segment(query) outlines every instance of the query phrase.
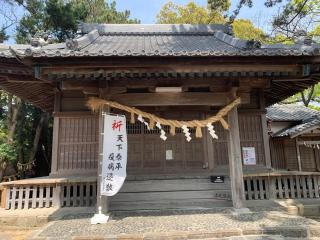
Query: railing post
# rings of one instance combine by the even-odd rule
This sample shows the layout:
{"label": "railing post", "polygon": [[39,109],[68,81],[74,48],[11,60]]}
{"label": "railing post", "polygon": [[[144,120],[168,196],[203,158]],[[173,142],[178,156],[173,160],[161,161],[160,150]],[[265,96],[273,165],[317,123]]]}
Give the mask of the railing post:
{"label": "railing post", "polygon": [[269,199],[275,199],[276,197],[276,187],[275,178],[274,178],[270,176],[268,176],[268,182],[269,190],[268,188],[269,194]]}
{"label": "railing post", "polygon": [[55,187],[53,189],[53,201],[52,205],[55,207],[59,207],[60,208],[62,204],[61,199],[62,189],[61,185],[57,183]]}
{"label": "railing post", "polygon": [[7,193],[7,187],[3,186],[0,190],[1,190],[1,208],[6,208],[7,196],[6,197]]}

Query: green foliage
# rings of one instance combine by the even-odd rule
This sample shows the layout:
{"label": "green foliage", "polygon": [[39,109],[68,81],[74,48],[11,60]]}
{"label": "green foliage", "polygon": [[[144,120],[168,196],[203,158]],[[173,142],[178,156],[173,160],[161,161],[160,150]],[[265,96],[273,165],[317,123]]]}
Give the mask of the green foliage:
{"label": "green foliage", "polygon": [[320,107],[311,105],[308,106],[308,107],[315,110],[320,111]]}
{"label": "green foliage", "polygon": [[45,30],[50,31],[52,36],[59,41],[62,41],[73,36],[77,29],[77,21],[85,19],[87,13],[85,8],[83,4],[73,4],[73,1],[69,2],[66,2],[62,0],[48,0],[45,6],[44,10],[46,14],[45,18],[40,20],[45,23]]}
{"label": "green foliage", "polygon": [[319,0],[289,0],[282,9],[282,10],[278,15],[273,18],[272,25],[276,32],[279,32],[289,37],[293,37],[295,32],[300,29],[306,29],[310,26],[312,26],[312,22],[319,20],[319,16],[320,2]]}
{"label": "green foliage", "polygon": [[16,144],[15,142],[11,143],[8,143],[7,138],[7,134],[6,123],[5,125],[1,119],[0,124],[0,169],[3,169],[7,163],[8,164],[9,162],[14,163],[18,162],[17,161],[17,151]]}
{"label": "green foliage", "polygon": [[301,102],[306,106],[310,107],[312,104],[312,102],[315,102],[320,103],[320,83],[319,83],[315,85],[314,86],[307,89],[302,92],[296,94],[283,101],[285,103],[292,103]]}
{"label": "green foliage", "polygon": [[271,44],[275,44],[278,43],[290,45],[290,44],[294,44],[294,43],[293,39],[289,38],[288,37],[281,34],[280,34],[278,35],[277,35],[273,37],[271,37],[267,39],[267,43]]}
{"label": "green foliage", "polygon": [[233,29],[235,36],[241,39],[250,40],[255,39],[253,40],[257,40],[263,43],[265,43],[267,40],[266,34],[260,29],[254,26],[252,22],[250,20],[242,19],[238,19],[240,20],[236,20],[232,23]]}
{"label": "green foliage", "polygon": [[309,34],[314,37],[315,41],[319,43],[320,45],[320,24],[318,24]]}
{"label": "green foliage", "polygon": [[4,28],[3,28],[1,29],[0,30],[0,43],[3,43],[6,39],[7,41],[9,37],[6,33]]}
{"label": "green foliage", "polygon": [[[139,20],[130,18],[130,13],[128,10],[122,11],[117,11],[115,1],[108,2],[103,0],[4,0],[10,4],[16,4],[22,7],[24,13],[17,26],[16,42],[23,44],[29,42],[29,38],[39,32],[45,32],[50,36],[53,41],[60,42],[75,36],[77,29],[77,23],[82,22],[113,23],[139,23]],[[23,101],[19,106],[19,110],[18,118],[15,120],[17,124],[14,133],[12,142],[8,142],[8,130],[10,126],[13,114],[7,109],[12,109],[10,103],[8,94],[0,90],[0,177],[3,172],[1,166],[4,170],[3,162],[12,162],[14,167],[16,162],[27,163],[31,159],[36,158],[36,167],[38,171],[42,171],[42,176],[47,175],[50,167],[50,163],[52,134],[52,119],[47,120],[43,125],[41,136],[38,145],[37,153],[32,154],[33,144],[36,131],[40,120],[44,113],[39,109]],[[4,30],[0,34],[0,41],[6,37]],[[47,166],[48,170],[44,170],[38,166]],[[20,176],[24,176],[23,172]],[[17,99],[14,96],[13,100]]]}
{"label": "green foliage", "polygon": [[17,26],[16,42],[21,44],[29,42],[28,41],[28,37],[31,36],[35,35],[38,31],[46,29],[45,22],[42,20],[46,18],[45,13],[45,6],[43,1],[35,0],[28,0],[27,3],[26,3],[29,9],[32,9],[32,12],[27,12],[21,19],[18,25]]}
{"label": "green foliage", "polygon": [[220,12],[224,12],[228,11],[231,5],[231,1],[229,0],[208,0],[208,8],[213,11]]}
{"label": "green foliage", "polygon": [[[264,0],[264,4],[267,8],[278,6],[282,4],[279,8],[278,14],[272,17],[271,26],[272,24],[272,33],[276,35],[281,35],[285,36],[289,39],[293,38],[295,33],[297,30],[313,28],[315,23],[319,23],[319,18],[320,0]],[[235,21],[240,12],[243,7],[247,7],[252,8],[256,2],[252,0],[239,0],[234,10],[226,18],[230,24]],[[216,4],[220,4],[221,0],[208,0],[208,7],[215,10]],[[212,2],[216,2],[213,5]]]}
{"label": "green foliage", "polygon": [[84,19],[84,22],[95,23],[106,23],[121,24],[125,24],[139,23],[141,22],[137,19],[130,19],[130,11],[126,10],[122,12],[121,11],[117,11],[116,6],[116,1],[112,1],[109,5],[106,1],[102,0],[73,0],[73,4],[76,6],[80,4],[82,7],[87,13]]}
{"label": "green foliage", "polygon": [[[225,24],[227,21],[222,15],[221,11],[228,9],[229,5],[227,5],[217,11],[212,11],[207,8],[199,6],[191,0],[190,2],[185,5],[181,5],[170,2],[166,3],[162,8],[157,16],[157,22],[160,23],[171,24],[175,23],[180,24],[196,24],[221,23]],[[240,19],[233,22],[233,29],[236,37],[243,39],[250,40],[254,39],[262,42],[266,42],[266,36],[262,30],[254,26],[250,20]],[[214,1],[216,3],[220,1]]]}
{"label": "green foliage", "polygon": [[75,36],[78,22],[112,23],[139,23],[138,19],[130,19],[130,12],[126,10],[122,12],[116,10],[116,3],[114,0],[109,4],[102,0],[72,0],[68,1],[62,0],[26,0],[24,4],[28,10],[20,21],[17,30],[17,35],[16,39],[17,43],[27,43],[29,37],[35,35],[36,32],[42,31],[46,31],[53,40],[60,42]]}
{"label": "green foliage", "polygon": [[181,5],[170,2],[166,3],[161,9],[157,17],[157,23],[168,24],[199,24],[220,23],[225,23],[225,19],[219,12],[215,11],[210,11],[206,8],[198,5],[192,1],[191,1],[185,5]]}
{"label": "green foliage", "polygon": [[[16,147],[12,144],[10,144],[6,142],[2,143],[0,143],[0,163],[2,163],[1,165],[4,163],[9,163],[7,162],[16,163],[17,159],[17,154]],[[1,167],[0,165],[0,169]]]}

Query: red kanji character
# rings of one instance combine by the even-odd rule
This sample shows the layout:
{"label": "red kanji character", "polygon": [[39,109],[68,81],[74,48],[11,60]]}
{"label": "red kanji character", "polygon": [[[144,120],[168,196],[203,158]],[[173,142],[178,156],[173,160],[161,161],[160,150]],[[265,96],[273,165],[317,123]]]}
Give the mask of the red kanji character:
{"label": "red kanji character", "polygon": [[123,126],[122,121],[118,121],[114,120],[114,122],[112,124],[112,129],[114,130],[119,129],[120,132],[121,128],[122,124]]}

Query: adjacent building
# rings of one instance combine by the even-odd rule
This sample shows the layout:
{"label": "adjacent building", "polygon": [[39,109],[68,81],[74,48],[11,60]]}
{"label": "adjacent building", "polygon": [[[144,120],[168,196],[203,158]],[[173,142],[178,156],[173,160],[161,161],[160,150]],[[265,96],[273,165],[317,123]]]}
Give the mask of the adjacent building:
{"label": "adjacent building", "polygon": [[[53,114],[54,120],[51,174],[47,178],[16,181],[2,184],[2,208],[29,208],[49,206],[87,206],[96,204],[96,182],[97,170],[100,159],[99,150],[101,126],[98,114],[92,112],[87,106],[87,100],[92,96],[110,100],[170,119],[184,120],[203,119],[215,114],[222,108],[237,98],[241,98],[241,105],[232,109],[225,119],[231,127],[226,131],[219,122],[214,126],[219,138],[214,140],[206,131],[202,130],[202,138],[195,138],[195,129],[191,130],[192,140],[187,142],[181,129],[177,128],[174,135],[169,134],[166,141],[160,139],[158,131],[148,129],[137,120],[135,124],[127,123],[128,145],[128,178],[120,193],[108,200],[110,209],[117,210],[212,206],[232,206],[239,208],[245,206],[245,199],[261,199],[282,197],[311,197],[311,193],[299,196],[298,186],[308,180],[286,178],[288,173],[278,176],[275,182],[270,182],[272,167],[292,170],[296,164],[276,155],[275,151],[287,151],[272,141],[271,156],[267,123],[266,108],[318,82],[320,61],[319,46],[305,36],[300,36],[296,43],[288,46],[283,44],[265,45],[255,41],[240,40],[234,37],[230,27],[223,25],[186,25],[182,24],[168,25],[136,25],[80,24],[78,37],[59,44],[46,44],[43,39],[34,39],[31,45],[0,45],[0,87]],[[311,176],[312,184],[308,186],[314,197],[319,197],[316,174]],[[308,164],[304,165],[305,153],[301,148],[300,155],[301,170],[316,171],[317,167],[311,169]],[[251,160],[243,164],[243,151],[250,151]],[[296,152],[295,143],[289,136],[292,152]],[[173,155],[171,159],[166,158],[167,150]],[[111,108],[110,112],[126,114]]]}

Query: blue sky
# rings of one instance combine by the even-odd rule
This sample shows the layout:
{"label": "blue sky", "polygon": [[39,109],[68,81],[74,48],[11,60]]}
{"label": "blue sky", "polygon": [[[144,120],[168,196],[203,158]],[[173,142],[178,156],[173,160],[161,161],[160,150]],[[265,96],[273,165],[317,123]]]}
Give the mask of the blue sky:
{"label": "blue sky", "polygon": [[[132,17],[140,19],[142,23],[155,23],[157,14],[161,8],[169,0],[117,0],[117,7],[119,10],[130,9]],[[254,7],[250,9],[246,7],[241,10],[239,17],[242,18],[250,19],[262,28],[263,28],[271,18],[277,11],[278,7],[274,8],[268,8],[264,7],[264,0],[254,0]],[[202,6],[206,6],[208,0],[195,0],[193,1]],[[189,0],[174,0],[173,2],[180,4],[185,4],[189,2]],[[235,8],[239,0],[232,0],[231,10]],[[261,18],[261,21],[257,20]]]}
{"label": "blue sky", "polygon": [[[131,17],[136,18],[141,20],[141,23],[150,24],[156,22],[156,17],[162,6],[169,0],[116,0],[118,10],[124,10],[126,9],[131,11]],[[258,27],[268,31],[268,26],[273,15],[277,13],[279,7],[273,8],[266,8],[263,4],[264,0],[254,0],[254,7],[250,9],[246,7],[242,9],[240,13],[238,18],[242,18],[249,19]],[[198,4],[202,6],[206,6],[208,0],[193,0]],[[186,4],[191,0],[173,0],[173,2],[180,4]],[[232,0],[231,10],[234,9],[239,0]],[[9,29],[8,34],[13,36],[15,28],[14,26]],[[4,24],[2,19],[0,17],[0,27]],[[8,42],[13,44],[13,37]],[[106,0],[107,2],[111,2],[111,0]],[[19,14],[20,11],[18,11],[18,16],[22,14]],[[5,11],[5,8],[0,10]]]}

